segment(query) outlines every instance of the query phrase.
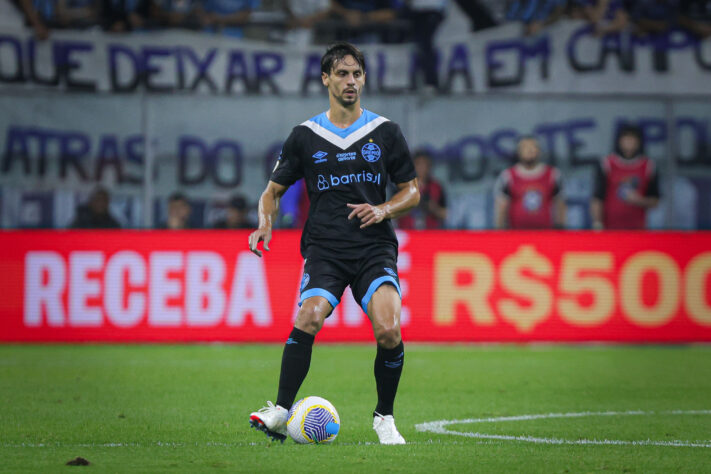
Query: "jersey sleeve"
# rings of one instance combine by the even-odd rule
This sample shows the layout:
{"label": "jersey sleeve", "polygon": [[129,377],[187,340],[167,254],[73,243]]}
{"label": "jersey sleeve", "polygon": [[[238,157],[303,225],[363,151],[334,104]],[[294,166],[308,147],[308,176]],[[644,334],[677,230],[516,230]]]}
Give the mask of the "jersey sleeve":
{"label": "jersey sleeve", "polygon": [[494,185],[494,196],[497,198],[510,198],[511,194],[509,188],[509,170],[507,169],[501,172],[497,178]]}
{"label": "jersey sleeve", "polygon": [[390,152],[387,167],[388,174],[393,183],[399,184],[408,182],[416,178],[416,173],[408,145],[398,125],[394,125],[393,132],[393,140],[390,148]]}
{"label": "jersey sleeve", "polygon": [[651,175],[650,180],[645,193],[645,196],[648,197],[660,198],[661,197],[659,181],[659,175],[657,167],[653,165],[653,169]]}
{"label": "jersey sleeve", "polygon": [[601,162],[597,162],[595,166],[594,173],[594,180],[593,197],[600,200],[604,200],[606,195],[606,176]]}
{"label": "jersey sleeve", "polygon": [[561,172],[557,168],[553,168],[553,191],[552,193],[553,197],[563,197],[563,191],[564,183]]}
{"label": "jersey sleeve", "polygon": [[270,180],[285,186],[290,186],[303,177],[303,169],[300,158],[300,151],[298,145],[298,130],[294,129],[285,142],[283,146],[279,157],[271,175]]}

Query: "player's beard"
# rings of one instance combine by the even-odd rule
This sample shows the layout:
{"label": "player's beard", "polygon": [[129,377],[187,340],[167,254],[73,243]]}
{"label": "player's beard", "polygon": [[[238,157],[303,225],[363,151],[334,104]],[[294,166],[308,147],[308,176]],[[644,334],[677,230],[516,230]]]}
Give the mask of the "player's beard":
{"label": "player's beard", "polygon": [[346,95],[346,91],[345,90],[338,96],[338,100],[341,105],[345,107],[352,106],[358,102],[360,97],[360,94],[358,90],[355,90],[353,94],[350,97]]}

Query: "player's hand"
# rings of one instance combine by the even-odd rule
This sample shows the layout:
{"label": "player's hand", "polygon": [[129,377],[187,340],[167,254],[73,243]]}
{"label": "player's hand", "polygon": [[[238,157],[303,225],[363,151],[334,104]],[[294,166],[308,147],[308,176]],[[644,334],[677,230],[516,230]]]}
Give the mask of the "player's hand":
{"label": "player's hand", "polygon": [[269,251],[269,242],[271,241],[272,235],[271,228],[259,228],[250,234],[249,239],[249,246],[251,251],[258,256],[262,258],[262,251],[257,248],[258,243],[261,241],[265,242],[263,246],[264,250]]}
{"label": "player's hand", "polygon": [[380,208],[366,203],[360,204],[352,204],[348,203],[347,206],[352,209],[352,210],[348,217],[349,220],[356,218],[360,219],[361,223],[360,229],[362,229],[374,224],[382,222],[386,216],[386,212]]}
{"label": "player's hand", "polygon": [[633,189],[628,189],[625,194],[625,199],[628,203],[639,206],[643,205],[644,198],[639,192]]}

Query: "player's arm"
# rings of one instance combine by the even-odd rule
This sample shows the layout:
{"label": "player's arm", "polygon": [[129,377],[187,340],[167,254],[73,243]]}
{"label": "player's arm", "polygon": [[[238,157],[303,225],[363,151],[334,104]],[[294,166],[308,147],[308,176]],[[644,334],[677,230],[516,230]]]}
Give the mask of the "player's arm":
{"label": "player's arm", "polygon": [[497,178],[494,184],[494,195],[495,199],[494,204],[494,223],[495,229],[506,229],[508,226],[508,217],[511,203],[510,194],[508,187],[508,181],[509,171],[504,169]]}
{"label": "player's arm", "polygon": [[379,223],[386,219],[393,219],[403,215],[413,208],[418,205],[420,198],[419,188],[416,178],[406,182],[397,184],[398,192],[388,201],[376,206],[367,203],[357,204],[348,203],[347,206],[352,209],[347,219],[359,218],[361,222],[361,229],[365,228],[371,225]]}
{"label": "player's arm", "polygon": [[604,228],[603,221],[603,203],[606,193],[606,177],[603,169],[601,163],[597,163],[594,170],[594,186],[593,195],[590,202],[590,214],[592,222],[592,228],[595,230],[601,230]]}
{"label": "player's arm", "polygon": [[567,211],[564,193],[564,185],[562,175],[558,169],[554,169],[554,175],[553,210],[553,224],[556,229],[564,229],[566,224],[566,211]]}
{"label": "player's arm", "polygon": [[509,212],[510,200],[506,195],[500,195],[495,198],[495,210],[494,223],[496,229],[506,229],[508,225],[508,221],[507,217]]}
{"label": "player's arm", "polygon": [[251,251],[260,257],[262,256],[262,252],[256,247],[260,241],[264,241],[264,249],[268,251],[271,238],[273,221],[276,217],[278,210],[280,200],[289,187],[277,183],[273,181],[269,181],[268,185],[260,197],[258,209],[258,216],[259,220],[258,229],[251,233],[249,237],[249,246]]}
{"label": "player's arm", "polygon": [[554,199],[554,224],[555,228],[560,229],[564,229],[566,224],[566,212],[567,210],[565,200],[563,196],[559,196]]}

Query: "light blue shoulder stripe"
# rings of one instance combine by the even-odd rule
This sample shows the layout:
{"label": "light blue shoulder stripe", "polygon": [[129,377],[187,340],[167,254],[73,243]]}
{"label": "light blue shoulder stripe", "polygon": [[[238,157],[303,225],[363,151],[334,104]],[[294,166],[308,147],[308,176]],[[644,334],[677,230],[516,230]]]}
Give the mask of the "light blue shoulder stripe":
{"label": "light blue shoulder stripe", "polygon": [[326,112],[317,115],[308,120],[315,123],[321,127],[333,133],[341,138],[345,138],[376,119],[380,118],[380,116],[364,108],[361,116],[352,124],[348,128],[343,129],[336,127],[328,118]]}
{"label": "light blue shoulder stripe", "polygon": [[341,129],[333,125],[327,117],[325,112],[314,117],[300,124],[314,131],[313,132],[334,145],[344,150],[346,149],[370,133],[383,123],[390,121],[386,118],[378,115],[364,109],[360,117],[352,125],[345,129]]}

